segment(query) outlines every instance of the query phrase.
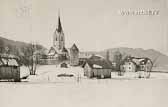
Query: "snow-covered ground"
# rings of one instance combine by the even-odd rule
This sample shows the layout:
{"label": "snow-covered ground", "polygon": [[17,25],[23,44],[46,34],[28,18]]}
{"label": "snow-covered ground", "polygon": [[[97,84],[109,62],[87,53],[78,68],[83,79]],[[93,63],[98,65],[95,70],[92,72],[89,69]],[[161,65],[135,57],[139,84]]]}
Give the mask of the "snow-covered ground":
{"label": "snow-covered ground", "polygon": [[167,103],[168,95],[168,80],[166,79],[162,79],[158,80],[159,79],[155,80],[114,80],[109,82],[108,79],[106,82],[102,81],[96,82],[90,84],[76,83],[71,84],[59,83],[49,83],[45,84],[35,83],[36,84],[30,83],[0,83],[0,107],[168,107],[168,101]]}
{"label": "snow-covered ground", "polygon": [[[96,81],[113,81],[114,79],[129,80],[139,80],[141,79],[137,78],[139,75],[139,73],[125,73],[124,76],[119,76],[118,77],[117,72],[112,72],[112,77],[111,79],[101,80],[93,79],[89,79],[85,77],[84,76],[83,68],[79,67],[75,67],[61,68],[55,65],[42,65],[44,66],[39,66],[37,69],[37,75],[33,76],[29,76],[28,79],[24,80],[23,81],[43,83],[53,82],[62,83],[72,83],[81,82],[86,83]],[[168,73],[151,73],[150,79],[168,79]],[[70,74],[75,75],[72,77],[58,77],[59,74]],[[23,74],[28,74],[28,69],[24,68],[21,72],[25,72],[26,73],[21,73],[23,77]],[[146,79],[144,78],[143,78],[144,80]]]}
{"label": "snow-covered ground", "polygon": [[[37,72],[37,76],[31,76],[26,80],[22,82],[18,83],[10,82],[0,82],[0,107],[95,107],[153,107],[168,107],[168,73],[152,73],[150,79],[140,79],[134,78],[135,74],[132,74],[132,78],[128,78],[127,75],[131,75],[127,74],[123,77],[118,77],[116,73],[112,73],[112,79],[88,79],[83,76],[83,69],[79,67],[61,68],[52,65],[48,66],[39,66]],[[57,75],[62,73],[73,74],[75,77],[57,77]],[[24,70],[25,68],[21,68]]]}

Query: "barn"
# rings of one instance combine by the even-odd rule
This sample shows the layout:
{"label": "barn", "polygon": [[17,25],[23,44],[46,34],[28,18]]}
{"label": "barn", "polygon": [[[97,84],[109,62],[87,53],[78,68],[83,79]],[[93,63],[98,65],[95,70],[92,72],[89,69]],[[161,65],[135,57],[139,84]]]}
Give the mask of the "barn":
{"label": "barn", "polygon": [[15,82],[19,82],[20,80],[20,67],[18,62],[19,60],[20,59],[13,55],[1,54],[0,54],[0,80],[14,80]]}
{"label": "barn", "polygon": [[88,59],[84,65],[84,76],[87,76],[89,78],[95,78],[93,77],[98,78],[111,78],[111,74],[112,68],[111,62],[108,61],[104,59],[98,60],[94,60]]}

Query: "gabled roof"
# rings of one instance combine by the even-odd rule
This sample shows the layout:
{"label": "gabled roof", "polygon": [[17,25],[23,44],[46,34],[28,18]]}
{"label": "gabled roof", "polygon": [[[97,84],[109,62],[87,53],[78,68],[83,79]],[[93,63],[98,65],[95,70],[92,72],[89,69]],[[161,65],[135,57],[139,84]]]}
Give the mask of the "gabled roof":
{"label": "gabled roof", "polygon": [[88,61],[87,59],[85,65],[87,63],[91,68],[96,69],[112,69],[112,65],[110,61],[106,60],[92,60],[88,59]]}
{"label": "gabled roof", "polygon": [[76,45],[77,44],[73,44],[71,48],[70,49],[70,50],[79,52],[79,50]]}
{"label": "gabled roof", "polygon": [[63,49],[62,48],[61,52],[68,52],[68,51],[64,46]]}
{"label": "gabled roof", "polygon": [[54,47],[51,47],[48,53],[48,55],[53,55],[57,54],[57,52]]}
{"label": "gabled roof", "polygon": [[93,60],[105,60],[105,58],[103,56],[99,55],[93,55],[88,59]]}

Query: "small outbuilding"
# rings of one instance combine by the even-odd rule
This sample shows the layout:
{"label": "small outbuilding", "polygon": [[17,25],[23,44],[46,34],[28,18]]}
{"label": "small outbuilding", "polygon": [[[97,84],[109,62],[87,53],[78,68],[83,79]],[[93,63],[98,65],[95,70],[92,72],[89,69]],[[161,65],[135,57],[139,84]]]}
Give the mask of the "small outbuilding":
{"label": "small outbuilding", "polygon": [[64,62],[60,64],[60,67],[63,68],[68,68],[68,67],[67,63]]}
{"label": "small outbuilding", "polygon": [[112,65],[111,62],[104,59],[98,60],[94,60],[88,59],[84,65],[84,76],[87,76],[89,78],[95,78],[93,77],[98,78],[111,78]]}

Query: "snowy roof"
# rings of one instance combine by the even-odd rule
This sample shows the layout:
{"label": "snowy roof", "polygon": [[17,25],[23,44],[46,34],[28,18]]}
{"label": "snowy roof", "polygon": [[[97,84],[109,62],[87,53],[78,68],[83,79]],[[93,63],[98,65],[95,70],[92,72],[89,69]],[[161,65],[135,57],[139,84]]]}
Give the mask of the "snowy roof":
{"label": "snowy roof", "polygon": [[90,60],[90,59],[86,61],[87,64],[88,62],[88,64],[91,68],[100,69],[112,69],[112,65],[110,61],[106,60]]}
{"label": "snowy roof", "polygon": [[12,57],[6,57],[2,56],[4,57],[0,57],[0,66],[19,66],[19,64],[17,59]]}
{"label": "snowy roof", "polygon": [[105,59],[103,56],[99,55],[95,54],[97,55],[93,55],[88,59],[95,60],[100,60]]}
{"label": "snowy roof", "polygon": [[125,61],[130,61],[136,64],[137,65],[141,65],[146,64],[149,60],[152,64],[152,61],[148,58],[139,58],[133,57],[129,57],[124,60]]}
{"label": "snowy roof", "polygon": [[19,65],[15,59],[8,59],[8,65],[11,66],[19,66]]}
{"label": "snowy roof", "polygon": [[11,54],[0,54],[0,57],[7,58],[13,58],[18,59],[20,58],[16,56]]}

